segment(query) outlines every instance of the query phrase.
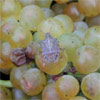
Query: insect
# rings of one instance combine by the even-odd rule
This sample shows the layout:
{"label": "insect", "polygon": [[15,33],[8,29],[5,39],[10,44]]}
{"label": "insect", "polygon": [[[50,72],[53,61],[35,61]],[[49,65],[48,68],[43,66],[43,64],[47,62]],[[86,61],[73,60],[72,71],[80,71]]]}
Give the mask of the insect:
{"label": "insect", "polygon": [[59,48],[57,39],[52,37],[49,33],[46,33],[45,39],[41,41],[42,54],[44,58],[45,61],[49,63],[55,62],[57,59],[59,55]]}

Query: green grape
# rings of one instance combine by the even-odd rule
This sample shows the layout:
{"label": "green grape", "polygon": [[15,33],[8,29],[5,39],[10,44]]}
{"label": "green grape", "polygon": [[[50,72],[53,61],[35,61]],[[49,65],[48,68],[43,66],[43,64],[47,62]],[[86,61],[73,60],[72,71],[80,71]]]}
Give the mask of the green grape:
{"label": "green grape", "polygon": [[54,17],[55,15],[55,13],[49,8],[42,8],[43,11],[45,16],[45,19],[47,19],[51,17]]}
{"label": "green grape", "polygon": [[55,16],[56,19],[60,21],[63,25],[65,30],[65,33],[69,33],[73,31],[73,21],[72,20],[69,16],[63,14]]}
{"label": "green grape", "polygon": [[66,3],[71,0],[55,0],[57,3],[62,4]]}
{"label": "green grape", "polygon": [[55,87],[55,83],[51,83],[47,85],[46,86],[43,91],[42,94],[42,100],[60,100],[60,99],[56,91]]}
{"label": "green grape", "polygon": [[58,39],[60,47],[64,48],[66,52],[68,55],[68,61],[73,61],[73,56],[75,53],[77,49],[78,48],[82,46],[83,44],[81,40],[76,36],[73,34],[65,34],[60,37]]}
{"label": "green grape", "polygon": [[51,4],[53,0],[36,0],[36,4],[41,7],[46,8],[50,8]]}
{"label": "green grape", "polygon": [[39,24],[37,32],[40,40],[43,40],[45,36],[46,33],[50,33],[51,35],[52,36],[56,38],[57,38],[66,32],[65,31],[63,24],[58,20],[54,18],[50,18],[48,19],[47,19],[40,23],[40,26]]}
{"label": "green grape", "polygon": [[99,67],[100,63],[100,54],[98,50],[99,49],[95,49],[97,48],[90,46],[85,46],[87,45],[83,46],[77,49],[77,50],[74,56],[73,55],[74,60],[73,58],[73,63],[78,72],[83,73],[81,74],[86,74],[97,71]]}
{"label": "green grape", "polygon": [[63,11],[67,4],[61,4],[55,3],[51,8],[55,13],[56,15],[64,13],[63,12]]}
{"label": "green grape", "polygon": [[27,95],[33,96],[39,94],[43,89],[46,84],[46,79],[45,74],[38,69],[36,68],[32,68],[24,72],[20,80],[20,82],[19,82],[22,89]]}
{"label": "green grape", "polygon": [[78,0],[78,6],[80,13],[84,14],[86,16],[90,17],[98,15],[100,12],[100,0]]}
{"label": "green grape", "polygon": [[70,75],[64,75],[60,77],[56,82],[56,91],[62,100],[68,100],[73,97],[77,95],[79,91],[79,84],[77,79]]}
{"label": "green grape", "polygon": [[21,8],[21,4],[16,0],[2,0],[1,3],[2,1],[1,8],[1,12],[3,19],[10,16],[18,16],[19,12],[20,14]]}
{"label": "green grape", "polygon": [[36,4],[36,0],[18,0],[22,5],[23,6],[31,5],[35,5]]}
{"label": "green grape", "polygon": [[28,29],[24,27],[19,26],[19,27],[16,28],[12,34],[9,34],[9,42],[11,43],[12,47],[16,48],[17,47],[26,47],[28,43],[32,41],[32,35]]}
{"label": "green grape", "polygon": [[13,100],[29,100],[30,97],[26,95],[23,91],[15,88],[12,89]]}
{"label": "green grape", "polygon": [[100,73],[94,72],[96,73],[91,73],[85,76],[82,81],[81,86],[82,91],[85,96],[92,100],[100,100]]}
{"label": "green grape", "polygon": [[100,52],[100,26],[92,26],[94,27],[90,27],[86,32],[84,37],[84,41],[85,45],[90,45],[96,47]]}
{"label": "green grape", "polygon": [[44,20],[44,14],[41,8],[35,5],[27,5],[29,6],[24,6],[26,7],[22,8],[20,16],[20,19],[21,25],[26,26],[28,28],[30,29],[28,30],[35,31],[36,31],[38,26],[40,23],[40,22]]}
{"label": "green grape", "polygon": [[95,26],[100,26],[100,20],[99,22],[100,18],[100,13],[99,15],[91,17],[86,17],[86,22],[90,27]]}
{"label": "green grape", "polygon": [[9,39],[9,34],[12,34],[16,28],[17,26],[18,28],[19,24],[17,20],[19,18],[13,17],[8,17],[10,18],[6,18],[5,21],[4,19],[0,26],[0,31],[1,29],[0,35],[0,39],[4,40],[9,41],[10,37]]}
{"label": "green grape", "polygon": [[73,2],[67,5],[66,6],[63,12],[65,14],[71,17],[73,21],[81,21],[86,17],[84,15],[79,12],[78,7],[78,3],[77,2]]}
{"label": "green grape", "polygon": [[75,96],[77,97],[74,97],[68,100],[88,100],[84,97],[80,96]]}
{"label": "green grape", "polygon": [[18,67],[14,67],[11,71],[10,76],[10,80],[14,87],[20,89],[21,89],[20,82],[19,82],[21,78],[23,73],[27,70],[28,70],[29,67],[26,65],[25,65]]}
{"label": "green grape", "polygon": [[62,50],[62,52],[60,49],[59,55],[57,61],[50,63],[46,62],[43,56],[41,55],[43,54],[37,54],[35,59],[36,61],[37,66],[44,72],[51,75],[56,75],[62,72],[64,69],[67,63],[68,59],[66,52]]}
{"label": "green grape", "polygon": [[11,91],[7,88],[2,86],[0,86],[0,100],[13,100],[12,97]]}

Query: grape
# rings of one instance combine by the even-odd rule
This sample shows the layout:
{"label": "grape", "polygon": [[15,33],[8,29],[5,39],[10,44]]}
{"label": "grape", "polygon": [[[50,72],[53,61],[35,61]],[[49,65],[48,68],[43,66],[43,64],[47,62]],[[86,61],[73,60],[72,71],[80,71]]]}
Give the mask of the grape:
{"label": "grape", "polygon": [[[44,14],[42,10],[43,9],[39,9],[41,8],[35,5],[27,5],[29,6],[24,6],[26,7],[22,8],[20,16],[20,19],[21,25],[26,26],[28,28],[30,29],[28,30],[35,31],[36,31],[38,26],[40,23],[40,22],[44,20]],[[38,1],[39,0],[37,0],[37,1]]]}
{"label": "grape", "polygon": [[79,72],[83,74],[89,74],[89,73],[97,71],[99,67],[100,63],[100,54],[98,50],[99,49],[94,48],[96,47],[88,46],[89,45],[85,46],[87,45],[83,46],[77,49],[77,50],[74,56],[73,55],[74,60],[73,58],[73,63],[77,70]]}
{"label": "grape", "polygon": [[5,74],[9,75],[11,71],[11,68],[7,69],[0,68],[0,72],[4,73]]}
{"label": "grape", "polygon": [[62,4],[66,3],[71,0],[55,0],[57,3]]}
{"label": "grape", "polygon": [[63,24],[65,31],[66,34],[72,32],[73,30],[73,21],[72,20],[69,16],[63,14],[55,16],[55,18],[61,22]]}
{"label": "grape", "polygon": [[22,5],[23,6],[31,5],[35,5],[36,4],[36,0],[18,0]]}
{"label": "grape", "polygon": [[64,75],[60,77],[56,82],[56,91],[62,100],[66,99],[65,100],[72,98],[72,97],[76,96],[79,91],[79,84],[77,80],[77,78],[76,80],[73,76],[69,75]]}
{"label": "grape", "polygon": [[12,90],[13,100],[31,100],[29,99],[30,97],[26,95],[23,91],[19,90],[20,89],[13,88]]}
{"label": "grape", "polygon": [[66,34],[64,35],[63,35],[60,37],[58,39],[60,47],[65,48],[65,50],[68,55],[68,61],[72,61],[73,60],[73,56],[75,53],[77,49],[78,48],[83,45],[82,41],[76,36],[73,34]]}
{"label": "grape", "polygon": [[86,45],[90,45],[96,47],[100,52],[100,26],[92,26],[94,27],[90,27],[86,32],[84,38],[84,42]]}
{"label": "grape", "polygon": [[11,71],[10,76],[10,80],[14,87],[19,88],[17,89],[21,89],[20,82],[19,82],[21,78],[23,73],[27,70],[28,70],[29,67],[26,65],[25,65],[18,67],[14,67]]}
{"label": "grape", "polygon": [[20,80],[20,84],[23,91],[28,95],[33,96],[39,94],[43,89],[46,84],[46,78],[43,72],[42,73],[39,69],[35,68],[32,68],[24,72]]}
{"label": "grape", "polygon": [[44,89],[42,93],[42,100],[60,100],[60,99],[55,89],[55,83],[51,83],[47,85]]}
{"label": "grape", "polygon": [[85,76],[82,81],[81,86],[82,91],[86,97],[87,97],[92,100],[100,100],[100,73],[94,72],[96,73],[91,73]]}
{"label": "grape", "polygon": [[66,6],[66,4],[61,4],[55,3],[52,7],[51,9],[55,12],[56,15],[61,14],[62,14],[64,9]]}
{"label": "grape", "polygon": [[49,63],[45,61],[43,55],[41,54],[37,54],[35,59],[36,61],[37,66],[43,71],[48,74],[53,75],[59,74],[60,73],[64,70],[65,66],[67,63],[67,53],[66,55],[65,51],[61,50],[60,51],[57,61],[53,62],[54,63]]}
{"label": "grape", "polygon": [[84,97],[80,96],[75,96],[77,97],[74,97],[68,100],[88,100]]}
{"label": "grape", "polygon": [[36,4],[41,7],[46,8],[50,8],[51,4],[53,0],[36,0]]}
{"label": "grape", "polygon": [[78,3],[76,2],[72,2],[74,3],[71,3],[67,5],[66,6],[63,12],[65,12],[63,13],[71,17],[73,21],[81,21],[86,17],[84,15],[79,12],[78,7]]}
{"label": "grape", "polygon": [[16,0],[3,0],[1,1],[2,3],[1,7],[2,5],[1,9],[1,13],[3,18],[5,18],[11,16],[18,16],[19,12],[20,14],[21,7],[20,3]]}
{"label": "grape", "polygon": [[11,92],[8,88],[1,86],[0,87],[0,100],[12,100],[12,97]]}
{"label": "grape", "polygon": [[98,15],[100,12],[100,0],[78,0],[78,6],[80,13],[84,14],[86,16],[90,17]]}
{"label": "grape", "polygon": [[[45,36],[46,33],[50,33],[52,36],[56,38],[62,35],[63,33],[64,35],[65,29],[64,31],[64,27],[60,21],[54,18],[51,18],[47,19],[40,23],[39,27],[38,28],[37,34],[38,34],[40,40],[43,40]],[[59,30],[58,31],[58,29],[59,29]]]}
{"label": "grape", "polygon": [[42,8],[43,11],[45,16],[45,19],[47,19],[51,17],[54,17],[55,15],[55,13],[49,8]]}
{"label": "grape", "polygon": [[86,20],[87,24],[91,27],[92,26],[100,26],[100,21],[99,23],[100,17],[100,13],[99,15],[91,17],[86,17]]}

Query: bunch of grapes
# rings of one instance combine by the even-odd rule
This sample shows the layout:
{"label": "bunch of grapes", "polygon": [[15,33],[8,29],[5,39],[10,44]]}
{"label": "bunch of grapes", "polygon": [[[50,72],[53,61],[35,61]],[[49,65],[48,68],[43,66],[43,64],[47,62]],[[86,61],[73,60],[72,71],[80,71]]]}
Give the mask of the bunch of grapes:
{"label": "bunch of grapes", "polygon": [[0,100],[100,100],[100,0],[0,0]]}

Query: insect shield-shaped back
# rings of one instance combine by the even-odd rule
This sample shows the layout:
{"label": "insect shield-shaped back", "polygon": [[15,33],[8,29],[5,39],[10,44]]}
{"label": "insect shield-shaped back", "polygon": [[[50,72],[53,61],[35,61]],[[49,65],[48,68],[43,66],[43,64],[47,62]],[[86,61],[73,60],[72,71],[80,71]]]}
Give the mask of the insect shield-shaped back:
{"label": "insect shield-shaped back", "polygon": [[54,38],[48,33],[46,33],[45,39],[41,41],[42,54],[43,56],[45,61],[49,63],[55,62],[57,59],[59,55],[59,50],[58,41]]}

